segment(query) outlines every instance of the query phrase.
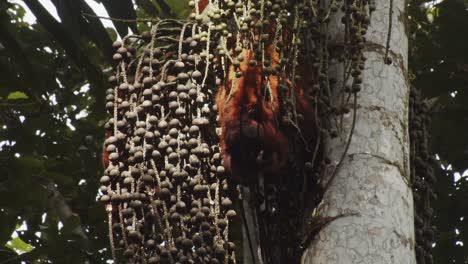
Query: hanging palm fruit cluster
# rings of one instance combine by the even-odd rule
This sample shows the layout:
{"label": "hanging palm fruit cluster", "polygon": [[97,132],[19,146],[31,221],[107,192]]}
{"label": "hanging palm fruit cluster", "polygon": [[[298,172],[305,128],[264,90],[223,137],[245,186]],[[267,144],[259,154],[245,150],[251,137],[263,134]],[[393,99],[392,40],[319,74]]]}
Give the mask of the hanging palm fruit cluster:
{"label": "hanging palm fruit cluster", "polygon": [[429,146],[429,132],[431,119],[428,105],[422,98],[419,90],[412,87],[410,97],[410,123],[411,159],[411,175],[415,208],[416,251],[417,261],[418,264],[433,264],[432,251],[434,240],[434,235],[436,231],[433,225],[433,202],[438,198],[434,191],[434,185],[436,182],[436,177],[434,171],[434,167],[438,163],[430,153]]}
{"label": "hanging palm fruit cluster", "polygon": [[[101,179],[103,195],[100,200],[105,203],[109,216],[111,245],[120,249],[127,263],[234,263],[234,244],[229,242],[229,220],[236,216],[230,199],[226,197],[227,185],[225,172],[221,159],[216,131],[216,115],[213,111],[215,76],[208,73],[214,70],[210,63],[212,56],[207,48],[209,42],[206,28],[195,23],[170,20],[160,20],[149,31],[139,36],[129,36],[114,44],[117,65],[115,74],[108,79],[113,88],[107,90],[107,109],[112,116],[105,125],[109,135],[105,141],[109,162]],[[117,257],[114,249],[113,258]]]}
{"label": "hanging palm fruit cluster", "polygon": [[[262,240],[279,241],[288,235],[288,222],[297,233],[302,221],[305,195],[313,192],[316,205],[320,200],[321,191],[318,182],[332,161],[319,157],[322,139],[339,135],[341,116],[356,109],[356,94],[360,91],[365,60],[364,52],[365,34],[370,22],[370,14],[375,8],[373,1],[335,0],[330,1],[310,0],[285,1],[281,0],[195,0],[188,3],[195,10],[188,21],[156,20],[149,32],[125,37],[121,42],[114,43],[116,67],[114,75],[109,78],[106,107],[110,115],[106,128],[105,149],[109,160],[101,180],[101,199],[108,211],[113,258],[118,260],[122,255],[127,263],[235,263],[235,246],[229,239],[230,222],[237,217],[228,194],[234,187],[232,181],[248,185],[257,184],[257,175],[277,174],[275,178],[265,178],[271,186],[262,186],[260,201],[265,227]],[[297,242],[281,244],[279,251],[262,257],[266,264],[297,259],[300,239],[293,238]],[[333,42],[327,25],[333,20],[340,20],[343,25],[338,27],[342,35],[340,43]],[[342,65],[344,81],[339,82],[329,77],[332,63]],[[280,254],[276,260],[273,254]]]}

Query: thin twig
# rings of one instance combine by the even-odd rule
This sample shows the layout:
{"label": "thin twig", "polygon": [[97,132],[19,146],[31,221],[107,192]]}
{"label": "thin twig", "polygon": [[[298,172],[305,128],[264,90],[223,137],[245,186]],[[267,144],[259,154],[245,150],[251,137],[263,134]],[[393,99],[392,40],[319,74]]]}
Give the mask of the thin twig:
{"label": "thin twig", "polygon": [[[159,18],[143,19],[128,19],[116,18],[100,16],[90,14],[82,12],[82,13],[84,16],[96,18],[109,20],[113,21],[129,23],[142,22],[157,22],[163,20]],[[184,23],[180,21],[175,19],[164,19],[164,21],[178,23],[176,24],[181,24]]]}

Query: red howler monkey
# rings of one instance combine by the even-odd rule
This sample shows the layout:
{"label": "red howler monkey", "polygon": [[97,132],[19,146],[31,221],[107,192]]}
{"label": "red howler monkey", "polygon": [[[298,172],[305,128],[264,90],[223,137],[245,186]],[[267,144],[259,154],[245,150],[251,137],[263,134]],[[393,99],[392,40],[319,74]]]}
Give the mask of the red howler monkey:
{"label": "red howler monkey", "polygon": [[[219,120],[222,130],[220,144],[225,166],[236,182],[245,183],[253,181],[258,173],[273,173],[279,169],[285,164],[288,157],[289,140],[286,134],[287,128],[280,125],[280,106],[278,88],[279,79],[277,75],[269,75],[266,80],[263,76],[263,67],[258,64],[250,64],[253,58],[253,51],[244,49],[240,55],[244,58],[237,70],[242,73],[242,77],[236,78],[234,66],[231,67],[224,84],[220,87],[217,97],[217,104],[219,115]],[[300,81],[296,86],[295,92],[296,110],[302,117],[297,124],[305,144],[309,145],[315,137],[315,111],[305,97],[303,89],[304,81]],[[279,63],[279,54],[270,48],[265,51],[271,56],[271,68],[275,68]],[[297,130],[291,132],[297,134]]]}
{"label": "red howler monkey", "polygon": [[[219,113],[219,121],[222,128],[220,143],[226,169],[230,171],[235,180],[242,182],[248,182],[255,179],[254,177],[257,172],[271,172],[281,167],[287,159],[288,147],[288,141],[283,131],[279,129],[279,101],[277,89],[278,85],[278,76],[270,75],[267,82],[263,76],[263,69],[261,65],[254,65],[249,63],[253,58],[253,51],[244,49],[241,54],[244,58],[239,67],[242,76],[236,79],[233,65],[224,84],[220,89],[217,96],[217,105]],[[274,51],[272,58],[272,68],[278,64],[278,54]],[[264,97],[263,89],[267,89],[268,96]],[[269,88],[265,87],[269,84]]]}

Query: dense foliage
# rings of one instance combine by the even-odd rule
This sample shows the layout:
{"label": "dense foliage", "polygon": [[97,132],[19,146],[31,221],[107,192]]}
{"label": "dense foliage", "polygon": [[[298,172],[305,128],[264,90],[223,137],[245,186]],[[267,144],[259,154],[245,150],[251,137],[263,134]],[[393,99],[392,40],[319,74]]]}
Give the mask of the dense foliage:
{"label": "dense foliage", "polygon": [[[103,263],[111,257],[108,247],[106,216],[103,206],[95,202],[102,169],[100,159],[103,139],[105,80],[110,69],[112,54],[111,44],[117,35],[126,35],[129,29],[135,32],[147,29],[143,23],[114,22],[117,32],[104,26],[93,15],[93,9],[84,0],[68,1],[52,0],[61,19],[57,21],[37,0],[13,1],[0,1],[0,227],[0,263],[20,263],[26,261],[37,263]],[[468,167],[468,139],[464,134],[468,127],[468,91],[468,21],[467,0],[446,0],[431,6],[434,1],[410,0],[410,65],[413,85],[420,89],[425,97],[434,102],[433,130],[433,150],[441,159],[443,167],[438,173],[437,193],[439,198],[435,210],[435,222],[437,227],[435,251],[435,263],[467,263],[468,254],[463,242],[467,241],[468,227],[466,223],[468,187],[468,178],[458,178]],[[110,0],[100,0],[110,16],[125,19],[145,18],[157,16],[186,16],[185,2],[177,0],[137,0],[134,6],[131,0],[120,0],[118,5]],[[24,22],[25,6],[37,17],[37,23]]]}
{"label": "dense foliage", "polygon": [[412,82],[433,105],[432,149],[433,153],[437,153],[442,163],[442,168],[438,171],[436,189],[438,200],[435,205],[436,244],[434,249],[435,263],[465,263],[468,259],[465,242],[468,234],[467,216],[468,208],[465,202],[468,194],[468,177],[460,177],[468,167],[468,139],[464,134],[468,127],[467,110],[466,103],[468,99],[467,87],[468,83],[468,53],[466,49],[468,42],[468,1],[448,0],[434,6],[422,3],[431,1],[413,1],[410,9],[411,21],[411,34],[410,67],[412,75]]}

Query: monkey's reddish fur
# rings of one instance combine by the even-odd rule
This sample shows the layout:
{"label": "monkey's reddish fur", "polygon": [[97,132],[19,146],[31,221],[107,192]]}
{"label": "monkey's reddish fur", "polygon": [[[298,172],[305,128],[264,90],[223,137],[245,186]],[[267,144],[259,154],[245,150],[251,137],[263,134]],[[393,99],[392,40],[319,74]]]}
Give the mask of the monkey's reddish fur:
{"label": "monkey's reddish fur", "polygon": [[[106,169],[108,167],[109,163],[109,153],[106,149],[106,147],[104,143],[103,145],[102,163],[104,169]],[[105,139],[109,138],[110,137],[113,135],[112,131],[106,131],[105,135]]]}
{"label": "monkey's reddish fur", "polygon": [[202,13],[209,3],[209,1],[207,0],[200,0],[198,3],[199,8],[199,12]]}
{"label": "monkey's reddish fur", "polygon": [[[219,120],[222,130],[220,144],[225,166],[235,180],[242,182],[252,181],[258,173],[269,173],[274,172],[282,167],[287,159],[289,143],[284,129],[280,125],[280,105],[278,95],[278,75],[269,75],[267,83],[263,76],[263,69],[261,65],[251,66],[248,62],[253,59],[253,51],[244,49],[241,54],[244,58],[238,69],[242,74],[240,78],[235,77],[234,65],[232,66],[224,85],[220,87],[217,97],[217,105],[219,113]],[[304,117],[299,126],[313,126],[314,112],[309,103],[305,100],[302,89],[298,88],[296,93],[297,109]],[[268,50],[271,55],[271,68],[277,66],[279,62],[279,56],[277,52]],[[311,132],[306,132],[306,137],[310,138]],[[270,88],[265,88],[268,83]],[[269,92],[269,96],[264,95]]]}

